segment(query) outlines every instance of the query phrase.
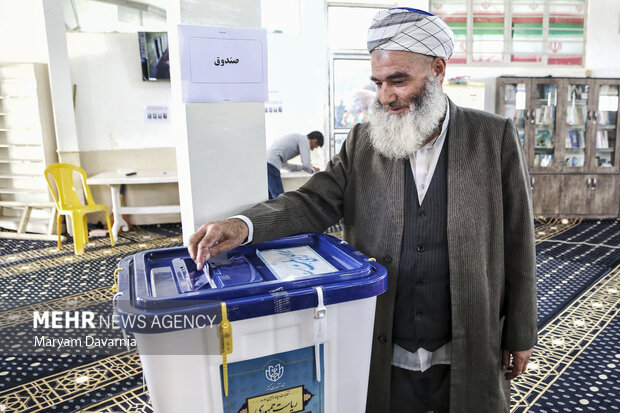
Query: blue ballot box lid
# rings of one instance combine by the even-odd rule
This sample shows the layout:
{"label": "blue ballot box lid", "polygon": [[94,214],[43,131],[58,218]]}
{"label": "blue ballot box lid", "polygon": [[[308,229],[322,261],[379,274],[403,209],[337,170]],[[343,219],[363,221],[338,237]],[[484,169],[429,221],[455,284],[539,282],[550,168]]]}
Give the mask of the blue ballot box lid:
{"label": "blue ballot box lid", "polygon": [[232,321],[315,307],[318,301],[315,287],[322,287],[325,306],[379,295],[387,289],[387,270],[340,239],[324,234],[311,233],[297,235],[255,245],[243,246],[211,258],[202,270],[197,270],[185,247],[144,251],[123,259],[119,265],[122,269],[118,276],[117,312],[121,317],[121,326],[129,331],[148,333],[156,331],[125,324],[122,315],[158,316],[164,314],[220,314],[221,301],[227,302],[228,318]]}

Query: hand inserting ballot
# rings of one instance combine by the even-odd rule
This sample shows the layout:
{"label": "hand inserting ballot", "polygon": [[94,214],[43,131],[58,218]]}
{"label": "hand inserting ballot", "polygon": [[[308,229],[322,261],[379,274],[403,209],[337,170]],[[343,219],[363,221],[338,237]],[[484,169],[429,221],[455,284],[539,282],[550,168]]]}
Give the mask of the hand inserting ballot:
{"label": "hand inserting ballot", "polygon": [[248,228],[244,221],[236,218],[233,218],[223,221],[214,222],[202,225],[189,239],[188,249],[190,256],[195,262],[198,270],[201,270],[205,262],[212,257],[224,252],[230,251],[240,245],[247,239],[249,232]]}

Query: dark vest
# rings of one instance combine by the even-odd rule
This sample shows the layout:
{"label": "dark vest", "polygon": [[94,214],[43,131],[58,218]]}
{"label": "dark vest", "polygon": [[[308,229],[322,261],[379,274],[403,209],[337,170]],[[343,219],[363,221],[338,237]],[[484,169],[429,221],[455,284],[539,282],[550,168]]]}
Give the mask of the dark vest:
{"label": "dark vest", "polygon": [[447,151],[448,143],[446,139],[429,187],[420,207],[416,187],[409,160],[405,161],[405,185],[404,230],[394,314],[393,339],[395,343],[411,352],[415,351],[421,347],[430,351],[434,351],[451,340],[451,311],[449,265],[447,237]]}

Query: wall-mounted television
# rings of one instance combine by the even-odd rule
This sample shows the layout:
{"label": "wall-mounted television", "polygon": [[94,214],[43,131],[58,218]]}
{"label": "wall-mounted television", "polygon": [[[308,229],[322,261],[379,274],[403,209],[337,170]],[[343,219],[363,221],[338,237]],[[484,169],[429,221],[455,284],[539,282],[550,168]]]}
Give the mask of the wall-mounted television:
{"label": "wall-mounted television", "polygon": [[138,32],[142,71],[142,79],[146,81],[170,80],[168,45],[168,41],[167,32]]}

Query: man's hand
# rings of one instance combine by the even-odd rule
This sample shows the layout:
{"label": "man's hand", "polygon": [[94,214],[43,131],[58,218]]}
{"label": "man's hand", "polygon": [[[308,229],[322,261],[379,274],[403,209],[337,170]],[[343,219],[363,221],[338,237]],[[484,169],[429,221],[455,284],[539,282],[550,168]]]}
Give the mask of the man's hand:
{"label": "man's hand", "polygon": [[228,220],[210,223],[202,225],[197,232],[192,235],[189,240],[188,250],[191,258],[196,262],[197,268],[199,271],[208,259],[219,254],[233,249],[240,245],[247,239],[249,231],[247,225],[240,219],[233,218]]}
{"label": "man's hand", "polygon": [[502,368],[505,372],[505,376],[507,380],[511,380],[524,373],[525,373],[530,358],[533,353],[533,349],[522,351],[515,351],[503,350],[502,355]]}

